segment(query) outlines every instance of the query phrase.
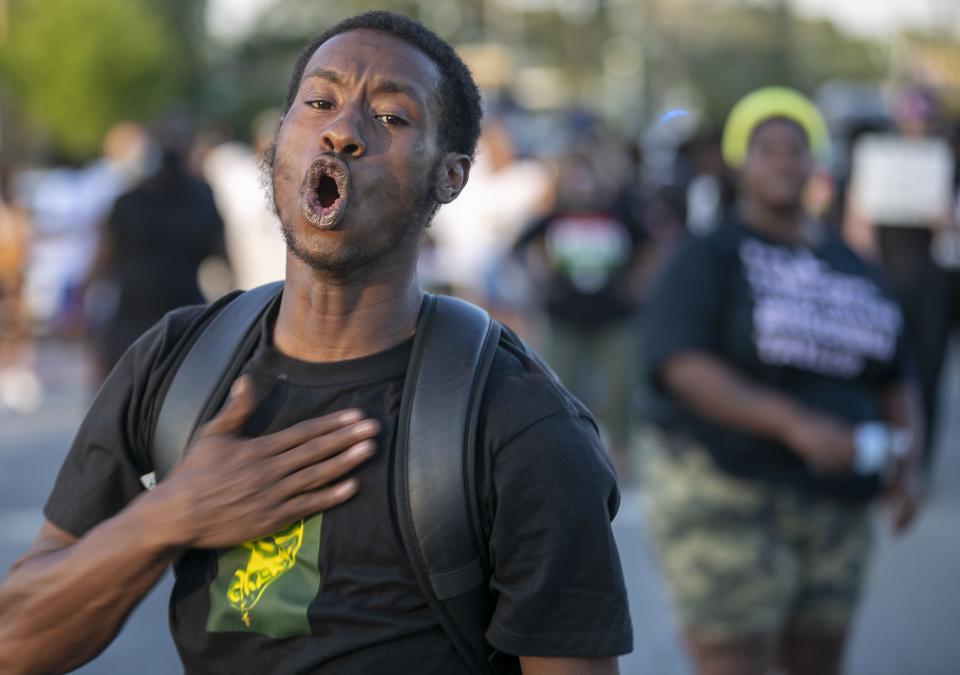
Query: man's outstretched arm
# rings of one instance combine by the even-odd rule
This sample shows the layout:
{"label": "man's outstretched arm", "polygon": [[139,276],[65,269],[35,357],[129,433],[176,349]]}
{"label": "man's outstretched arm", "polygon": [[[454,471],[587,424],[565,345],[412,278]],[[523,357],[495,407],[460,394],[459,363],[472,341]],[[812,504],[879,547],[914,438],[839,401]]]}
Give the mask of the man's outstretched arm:
{"label": "man's outstretched arm", "polygon": [[223,549],[269,534],[302,517],[327,510],[350,498],[358,490],[355,479],[335,482],[373,455],[378,424],[354,410],[312,419],[270,435],[252,439],[237,436],[253,405],[250,383],[242,378],[222,411],[202,429],[183,460],[157,489],[140,495],[117,515],[102,522],[78,539],[50,523],[45,523],[31,549],[18,561],[0,587],[0,671],[3,675],[60,672],[73,669],[98,655],[116,635],[128,614],[159,578],[168,564],[189,548]]}
{"label": "man's outstretched arm", "polygon": [[76,668],[100,653],[114,637],[130,612],[158,579],[177,553],[177,549],[148,534],[151,523],[148,504],[137,504],[116,517],[100,524],[79,540],[49,522],[45,522],[30,550],[15,563],[9,576],[0,587],[0,673],[11,674],[42,672],[62,672]]}

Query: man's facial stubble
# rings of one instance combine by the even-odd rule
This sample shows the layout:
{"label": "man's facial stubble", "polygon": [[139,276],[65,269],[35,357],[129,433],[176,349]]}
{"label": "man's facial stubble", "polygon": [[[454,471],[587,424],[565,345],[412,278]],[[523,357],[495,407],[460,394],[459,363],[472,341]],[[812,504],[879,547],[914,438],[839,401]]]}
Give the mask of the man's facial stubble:
{"label": "man's facial stubble", "polygon": [[[259,158],[260,184],[270,209],[278,218],[287,248],[292,254],[315,270],[343,277],[350,276],[372,265],[390,251],[414,238],[420,240],[440,206],[433,193],[433,182],[441,165],[442,157],[438,156],[424,176],[416,197],[409,208],[397,210],[395,204],[379,204],[382,211],[391,214],[391,218],[382,224],[389,235],[385,245],[375,248],[364,247],[360,241],[344,247],[335,256],[319,251],[313,251],[297,236],[293,223],[296,214],[287,212],[277,203],[276,172],[280,126],[279,124],[273,140]],[[352,207],[365,198],[355,192],[350,197]],[[302,194],[306,182],[304,177],[300,183],[297,194]]]}

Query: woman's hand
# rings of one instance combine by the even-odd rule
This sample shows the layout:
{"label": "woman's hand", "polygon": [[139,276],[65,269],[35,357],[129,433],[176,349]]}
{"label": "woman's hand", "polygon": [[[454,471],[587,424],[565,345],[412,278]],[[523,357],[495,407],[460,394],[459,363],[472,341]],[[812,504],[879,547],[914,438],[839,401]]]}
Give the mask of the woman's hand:
{"label": "woman's hand", "polygon": [[890,510],[891,526],[894,534],[901,534],[907,530],[925,503],[928,492],[927,483],[921,469],[909,458],[902,458],[897,461],[893,469],[892,477],[885,492],[885,499]]}

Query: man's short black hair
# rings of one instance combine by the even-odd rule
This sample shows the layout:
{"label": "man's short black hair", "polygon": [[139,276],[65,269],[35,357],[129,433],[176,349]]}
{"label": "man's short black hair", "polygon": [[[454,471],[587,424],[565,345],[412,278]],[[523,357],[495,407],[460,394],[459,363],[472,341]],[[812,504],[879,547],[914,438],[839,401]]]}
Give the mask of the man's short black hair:
{"label": "man's short black hair", "polygon": [[439,141],[442,151],[461,153],[474,158],[482,116],[480,93],[468,68],[450,45],[433,32],[418,22],[405,16],[387,11],[371,11],[344,20],[328,29],[311,41],[297,59],[286,96],[284,111],[289,111],[295,100],[306,65],[313,54],[322,44],[337,35],[354,30],[371,30],[381,32],[408,43],[422,51],[438,66],[442,78],[438,98],[440,108]]}

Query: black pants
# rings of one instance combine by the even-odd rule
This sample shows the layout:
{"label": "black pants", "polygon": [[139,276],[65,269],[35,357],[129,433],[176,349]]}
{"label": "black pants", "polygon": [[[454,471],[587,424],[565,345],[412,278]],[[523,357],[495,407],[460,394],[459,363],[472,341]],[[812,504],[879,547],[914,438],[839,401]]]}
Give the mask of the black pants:
{"label": "black pants", "polygon": [[[926,438],[925,461],[930,464],[937,420],[938,391],[952,324],[960,314],[955,303],[960,302],[960,277],[950,275],[933,261],[930,254],[932,232],[927,228],[904,227],[878,227],[877,237],[882,263],[888,279],[899,299],[904,317],[904,328],[912,353],[921,391]],[[958,287],[951,290],[951,282]]]}

